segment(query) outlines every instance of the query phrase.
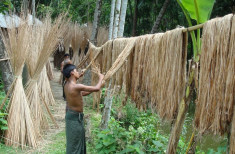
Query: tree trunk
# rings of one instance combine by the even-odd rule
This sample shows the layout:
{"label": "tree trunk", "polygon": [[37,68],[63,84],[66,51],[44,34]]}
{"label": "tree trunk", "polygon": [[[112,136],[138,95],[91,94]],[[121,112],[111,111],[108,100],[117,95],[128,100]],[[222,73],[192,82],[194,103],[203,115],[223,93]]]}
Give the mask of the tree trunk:
{"label": "tree trunk", "polygon": [[93,26],[92,31],[91,42],[96,45],[97,41],[98,27],[98,25],[101,13],[102,0],[97,0],[96,3],[96,8],[94,16]]}
{"label": "tree trunk", "polygon": [[108,39],[111,40],[113,35],[111,34],[113,34],[113,30],[114,16],[115,4],[116,0],[112,0],[111,5],[110,19],[109,30],[109,35]]}
{"label": "tree trunk", "polygon": [[130,13],[130,17],[131,19],[130,20],[132,24],[133,22],[133,16],[132,9],[131,0],[128,0],[128,2]]}
{"label": "tree trunk", "polygon": [[132,36],[136,36],[137,20],[138,18],[138,4],[139,0],[135,0],[135,6],[133,7],[135,7],[133,21],[133,25],[132,28],[133,26],[132,31]]}
{"label": "tree trunk", "polygon": [[117,36],[119,24],[120,11],[121,5],[121,0],[117,0],[116,2],[115,15],[114,26],[113,35],[113,39],[117,38]]}
{"label": "tree trunk", "polygon": [[178,145],[178,143],[182,129],[186,115],[186,114],[188,110],[188,102],[185,102],[184,100],[180,103],[179,110],[176,121],[174,123],[173,128],[172,128],[170,137],[168,145],[167,152],[165,153],[170,154],[176,154],[176,150]]}
{"label": "tree trunk", "polygon": [[35,10],[35,0],[32,0],[32,19],[33,25],[35,23],[35,19],[36,15]]}
{"label": "tree trunk", "polygon": [[87,25],[89,23],[89,19],[90,17],[89,12],[90,8],[90,4],[89,0],[87,0],[87,6],[88,4],[87,13]]}
{"label": "tree trunk", "polygon": [[118,33],[118,37],[123,37],[125,23],[126,13],[128,0],[122,0],[121,11],[120,19]]}
{"label": "tree trunk", "polygon": [[152,34],[157,32],[159,25],[163,16],[165,12],[169,2],[171,1],[169,0],[165,0],[165,1],[162,8],[161,9],[155,23],[154,22],[154,26],[152,28],[151,32]]}
{"label": "tree trunk", "polygon": [[103,112],[100,126],[101,130],[105,130],[104,129],[108,128],[108,123],[110,119],[111,108],[112,104],[112,94],[111,85],[112,81],[110,79],[108,90],[106,98],[105,96],[104,104],[104,108]]}
{"label": "tree trunk", "polygon": [[25,18],[26,18],[28,10],[28,2],[29,4],[28,0],[23,0],[23,6],[22,4],[23,9],[23,13]]}
{"label": "tree trunk", "polygon": [[[2,78],[3,80],[5,93],[7,93],[9,89],[10,88],[13,81],[13,73],[11,67],[10,61],[8,60],[2,60],[4,61],[0,61],[0,65]],[[5,53],[5,48],[0,34],[0,59],[4,59],[8,58],[6,52]]]}

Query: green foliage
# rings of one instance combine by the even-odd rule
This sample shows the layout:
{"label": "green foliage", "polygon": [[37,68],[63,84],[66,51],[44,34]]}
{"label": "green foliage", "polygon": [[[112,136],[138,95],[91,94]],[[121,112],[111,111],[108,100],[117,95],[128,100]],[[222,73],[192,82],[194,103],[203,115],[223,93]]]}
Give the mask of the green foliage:
{"label": "green foliage", "polygon": [[10,0],[1,0],[0,3],[0,13],[6,14],[5,13],[5,12],[12,8],[13,8],[13,6]]}
{"label": "green foliage", "polygon": [[[209,20],[210,16],[215,0],[203,1],[205,0],[177,0],[177,2],[183,11],[186,18],[189,26],[191,26],[193,25],[191,19],[193,19],[197,21],[197,24],[205,22],[208,20]],[[193,51],[194,57],[193,57],[195,61],[199,61],[199,57],[201,44],[200,35],[200,29],[198,29],[197,32],[197,38],[195,35],[194,31],[190,32],[193,44]]]}
{"label": "green foliage", "polygon": [[[94,142],[95,148],[99,154],[108,153],[140,153],[138,154],[147,153],[165,153],[167,147],[169,135],[164,135],[159,128],[160,121],[156,114],[152,114],[151,112],[140,112],[135,108],[133,104],[128,103],[126,107],[123,108],[124,116],[120,122],[113,117],[110,118],[108,129],[101,131],[97,128],[94,132],[95,136]],[[186,151],[187,146],[181,138],[179,146],[179,151]]]}
{"label": "green foliage", "polygon": [[[6,118],[7,114],[5,113],[4,112],[5,108],[1,111],[0,109],[0,132],[3,131],[7,130],[8,129],[7,125],[7,121]],[[0,77],[0,103],[1,101],[0,106],[5,97],[5,95],[3,83],[1,76]]]}
{"label": "green foliage", "polygon": [[8,129],[7,124],[7,120],[5,120],[5,116],[8,114],[4,113],[3,114],[0,110],[0,130],[3,131],[4,131]]}
{"label": "green foliage", "polygon": [[199,22],[197,23],[203,23],[207,21],[210,17],[213,6],[215,2],[215,0],[180,0],[180,1],[185,9],[186,9],[188,14],[190,15],[191,19],[193,19],[197,21]]}

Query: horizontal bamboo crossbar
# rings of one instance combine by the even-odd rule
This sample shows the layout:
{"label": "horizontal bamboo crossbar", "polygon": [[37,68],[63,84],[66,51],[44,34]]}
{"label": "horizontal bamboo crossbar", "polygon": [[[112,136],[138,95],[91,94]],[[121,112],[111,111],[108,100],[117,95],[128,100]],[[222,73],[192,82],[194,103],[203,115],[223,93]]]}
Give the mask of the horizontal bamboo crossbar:
{"label": "horizontal bamboo crossbar", "polygon": [[203,25],[205,24],[201,24],[193,26],[183,29],[183,32],[188,32],[202,28],[203,28]]}
{"label": "horizontal bamboo crossbar", "polygon": [[7,58],[3,59],[0,59],[0,62],[3,61],[9,60],[11,58]]}

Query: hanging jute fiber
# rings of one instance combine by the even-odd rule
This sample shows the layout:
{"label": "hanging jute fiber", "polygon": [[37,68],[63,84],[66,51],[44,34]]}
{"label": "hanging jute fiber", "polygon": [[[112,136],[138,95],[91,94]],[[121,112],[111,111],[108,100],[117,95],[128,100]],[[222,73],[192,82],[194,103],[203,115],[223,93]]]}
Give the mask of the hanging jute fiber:
{"label": "hanging jute fiber", "polygon": [[[230,143],[229,148],[230,146],[229,150],[230,148],[230,154],[234,154],[235,152],[235,104],[233,104],[233,116],[230,126],[231,124],[230,139]],[[235,16],[233,15],[232,23],[231,34],[230,43],[229,48],[230,52],[234,52],[235,50]]]}
{"label": "hanging jute fiber", "polygon": [[51,65],[50,60],[49,60],[46,65],[47,74],[49,79],[49,80],[53,80],[54,78],[54,74],[53,69]]}
{"label": "hanging jute fiber", "polygon": [[78,24],[74,24],[72,28],[74,29],[72,30],[73,32],[71,44],[73,50],[73,54],[72,63],[76,66],[80,63],[79,58],[79,54],[81,46],[83,39],[84,34],[79,25]]}
{"label": "hanging jute fiber", "polygon": [[106,43],[108,40],[108,29],[105,27],[101,27],[98,29],[97,40],[97,46],[99,47]]}
{"label": "hanging jute fiber", "polygon": [[170,120],[174,119],[177,113],[178,105],[184,94],[186,79],[187,34],[182,33],[183,28],[179,28],[165,33],[163,34],[147,35],[131,38],[122,38],[109,41],[102,46],[102,60],[95,60],[102,68],[101,72],[106,74],[104,79],[105,81],[112,77],[112,88],[115,88],[115,92],[120,92],[122,88],[126,94],[131,95],[132,100],[134,100],[138,108],[146,110],[148,107],[152,107],[163,119]]}
{"label": "hanging jute fiber", "polygon": [[9,111],[7,119],[8,123],[8,128],[5,135],[5,141],[6,145],[17,147],[21,146],[22,149],[27,145],[32,147],[36,147],[36,137],[35,128],[32,119],[29,107],[25,93],[23,88],[22,79],[22,73],[24,64],[26,59],[28,55],[29,49],[30,36],[32,31],[32,27],[28,26],[24,21],[20,26],[16,28],[12,27],[7,29],[8,37],[6,35],[2,35],[3,40],[8,54],[9,55],[11,64],[15,78],[12,84],[11,90],[7,92],[11,94],[10,100],[8,106]]}
{"label": "hanging jute fiber", "polygon": [[[222,18],[216,18],[211,20],[204,24],[203,30],[202,41],[200,64],[199,84],[198,101],[196,104],[195,119],[195,125],[198,129],[200,133],[207,131],[217,134],[223,135],[228,129],[228,124],[231,122],[232,118],[234,102],[234,94],[235,75],[234,70],[235,72],[234,32],[234,27],[232,31],[233,33],[231,36],[232,13]],[[229,43],[230,40],[233,43]]]}
{"label": "hanging jute fiber", "polygon": [[[135,102],[137,107],[138,108],[142,110],[146,110],[147,100],[147,92],[145,87],[143,87],[144,82],[148,82],[143,80],[144,70],[148,68],[145,67],[145,63],[152,60],[148,59],[145,59],[145,55],[151,56],[149,53],[148,47],[147,49],[146,46],[148,42],[149,44],[152,40],[152,37],[155,35],[143,35],[145,36],[140,36],[137,40],[135,48],[133,55],[133,63],[131,64],[132,66],[132,80],[130,81],[127,80],[126,82],[131,82],[131,88],[127,88],[130,89],[131,89],[131,94],[132,98]],[[151,71],[150,73],[149,71],[147,75],[150,75]]]}
{"label": "hanging jute fiber", "polygon": [[178,108],[179,104],[183,97],[185,92],[186,78],[186,66],[187,48],[188,42],[187,33],[183,33],[183,28],[178,28],[173,30],[165,32],[164,34],[156,34],[153,39],[151,47],[155,55],[149,54],[150,57],[146,58],[146,60],[150,60],[152,64],[147,66],[152,69],[147,70],[150,72],[145,72],[151,77],[146,82],[148,83],[147,87],[149,88],[148,92],[150,93],[151,98],[151,102],[156,108],[157,113],[159,114],[161,118],[168,120],[172,120],[177,116]]}

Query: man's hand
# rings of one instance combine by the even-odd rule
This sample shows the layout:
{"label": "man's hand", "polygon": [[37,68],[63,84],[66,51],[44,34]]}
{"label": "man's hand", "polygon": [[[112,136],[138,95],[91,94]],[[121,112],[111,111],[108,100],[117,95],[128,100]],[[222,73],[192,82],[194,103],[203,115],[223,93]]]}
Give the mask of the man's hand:
{"label": "man's hand", "polygon": [[104,79],[104,75],[100,73],[98,75],[100,80],[103,80]]}
{"label": "man's hand", "polygon": [[80,74],[79,72],[79,78],[83,76],[85,72],[85,70],[84,68],[81,72]]}

